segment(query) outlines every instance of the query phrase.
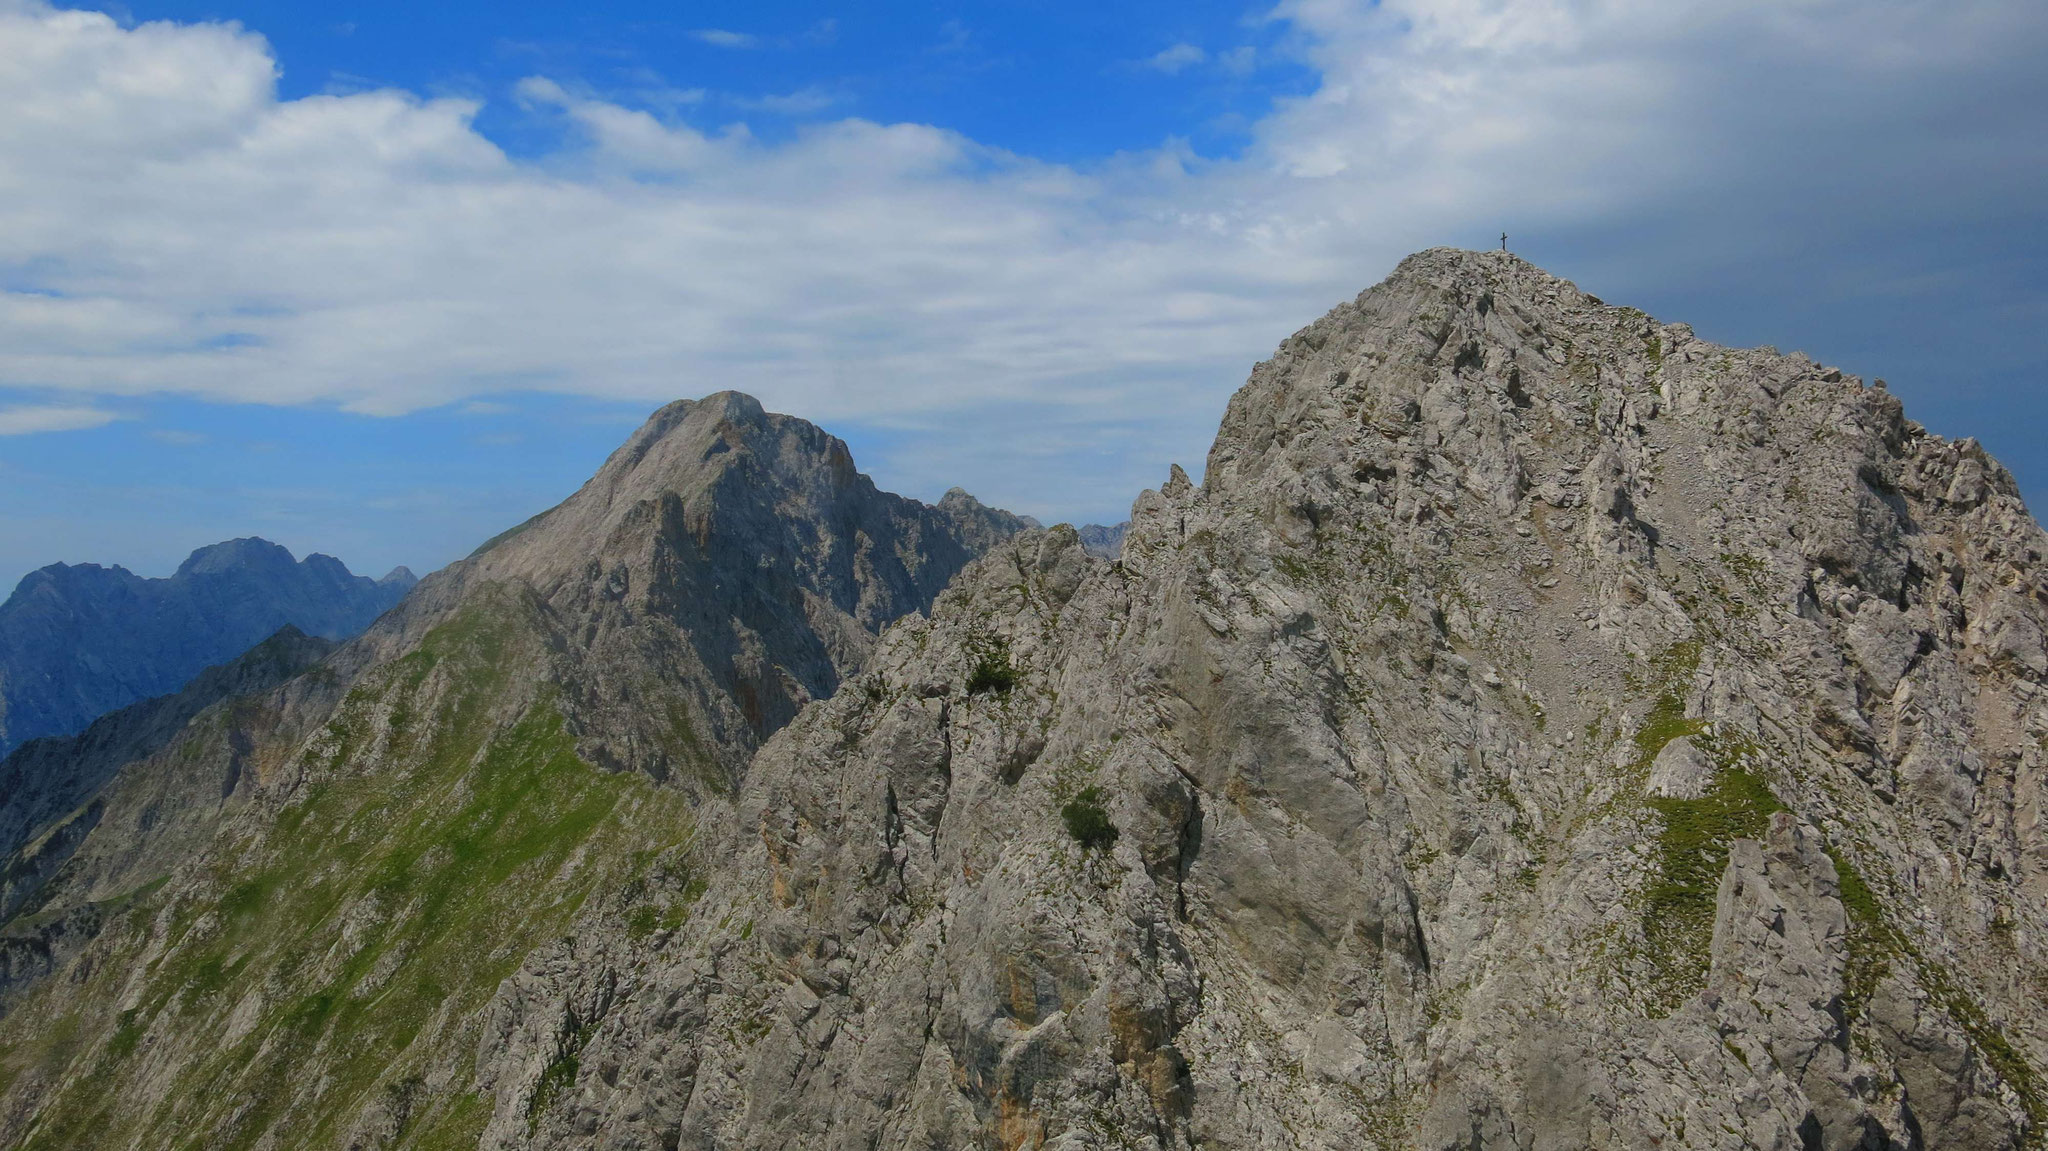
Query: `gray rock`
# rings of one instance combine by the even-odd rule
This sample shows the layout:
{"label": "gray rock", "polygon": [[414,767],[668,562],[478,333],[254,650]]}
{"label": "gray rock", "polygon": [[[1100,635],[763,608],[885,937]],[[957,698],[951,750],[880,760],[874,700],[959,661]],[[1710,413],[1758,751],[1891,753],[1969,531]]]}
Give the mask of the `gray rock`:
{"label": "gray rock", "polygon": [[1129,527],[1127,522],[1107,526],[1095,524],[1084,525],[1077,530],[1086,551],[1091,555],[1104,560],[1114,561],[1120,557],[1123,541]]}
{"label": "gray rock", "polygon": [[[1984,813],[2034,804],[2036,738],[1985,715],[2032,715],[2040,536],[1997,471],[1951,500],[1958,450],[1902,421],[1893,399],[1797,358],[1727,350],[1588,297],[1505,256],[1434,252],[1289,341],[1233,401],[1199,489],[1180,476],[1139,498],[1115,568],[1056,531],[1006,544],[881,642],[857,692],[814,703],[755,757],[718,846],[711,900],[776,928],[764,944],[706,925],[669,942],[614,1012],[680,984],[663,955],[722,954],[723,970],[755,969],[770,1031],[756,1044],[706,1039],[682,1143],[690,1146],[1803,1147],[2008,1146],[2032,1129],[2043,1037],[2030,1006],[2039,960],[2038,821]],[[1091,786],[1116,839],[1086,847],[1061,815]],[[659,1137],[593,1086],[594,1130]],[[965,688],[998,646],[1016,671],[1007,693]],[[1984,576],[1991,554],[2019,563]]]}
{"label": "gray rock", "polygon": [[1650,797],[1696,800],[1708,793],[1713,787],[1718,771],[1713,762],[1689,736],[1680,736],[1667,742],[1653,759],[1645,789]]}
{"label": "gray rock", "polygon": [[[690,855],[693,804],[727,792],[759,740],[859,668],[882,625],[922,610],[980,547],[1023,524],[956,491],[941,510],[876,491],[835,438],[728,393],[663,408],[578,495],[434,576],[361,638],[274,677],[224,672],[208,699],[169,699],[108,719],[74,742],[32,744],[38,778],[63,783],[0,806],[24,845],[7,871],[8,915],[0,925],[0,1032],[33,1036],[67,1012],[136,1080],[118,1096],[85,1087],[95,1073],[65,1071],[70,1044],[1,1079],[0,1140],[155,1146],[173,1128],[204,1144],[407,1146],[423,1138],[477,1142],[495,1097],[514,1110],[513,1133],[556,1115],[567,1131],[591,1131],[581,1085],[561,1073],[579,1065],[672,1123],[692,1096],[673,1092],[697,1067],[693,1048],[672,1044],[673,1065],[638,1063],[630,1076],[605,1055],[617,1041],[601,1028],[622,976],[606,955],[675,935],[659,916],[612,922],[578,942],[577,911],[619,913],[626,892],[669,897],[678,916],[702,881]],[[519,1012],[490,1007],[498,982],[530,958],[529,987],[575,980],[575,994]],[[642,1056],[703,1008],[682,1002],[635,1041]],[[218,1092],[186,1091],[182,1075],[225,1076]],[[0,1038],[0,1063],[22,1048]],[[79,1107],[99,1117],[74,1128]]]}
{"label": "gray rock", "polygon": [[[0,1023],[0,1140],[140,1148],[176,1136],[229,1146],[468,1145],[497,1148],[2019,1148],[2043,1137],[2048,880],[2044,542],[2003,468],[1904,419],[1895,398],[1800,357],[1716,347],[1499,254],[1435,250],[1289,339],[1232,400],[1199,486],[1180,470],[1137,498],[1118,561],[1102,561],[1067,527],[1009,536],[941,577],[914,507],[845,527],[829,443],[732,396],[666,410],[572,501],[440,577],[327,664],[337,686],[286,686],[252,746],[276,760],[150,896],[101,925]],[[476,806],[531,748],[474,731],[525,732],[550,706],[598,773],[565,759],[509,813],[539,820],[602,787],[614,800],[490,882],[436,883],[464,858],[507,849]],[[245,910],[287,857],[312,895]],[[508,623],[498,647],[464,640],[483,606]],[[692,752],[654,722],[679,706],[703,742]],[[476,938],[465,953],[437,933],[452,917]]]}

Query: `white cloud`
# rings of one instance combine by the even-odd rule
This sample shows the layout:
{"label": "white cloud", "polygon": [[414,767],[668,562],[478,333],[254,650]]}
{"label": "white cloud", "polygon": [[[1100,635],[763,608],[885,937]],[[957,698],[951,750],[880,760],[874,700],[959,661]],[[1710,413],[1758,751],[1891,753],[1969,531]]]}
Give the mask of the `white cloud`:
{"label": "white cloud", "polygon": [[1203,63],[1208,59],[1207,53],[1200,47],[1186,42],[1179,42],[1146,59],[1146,66],[1170,75],[1177,74],[1189,67]]}
{"label": "white cloud", "polygon": [[939,28],[939,39],[932,49],[935,53],[946,54],[965,52],[974,46],[975,40],[974,34],[958,19],[948,19]]}
{"label": "white cloud", "polygon": [[567,117],[578,142],[539,159],[510,158],[473,128],[478,104],[385,90],[278,100],[275,62],[262,38],[229,25],[120,24],[94,13],[0,0],[0,270],[0,385],[95,397],[165,393],[393,413],[527,389],[656,402],[733,386],[821,422],[860,420],[901,434],[894,481],[940,490],[954,479],[1032,511],[1118,503],[1138,476],[1156,482],[1161,456],[1049,468],[1043,461],[1120,428],[1121,443],[1195,462],[1223,397],[1277,339],[1380,276],[1408,249],[1510,233],[1597,236],[1588,251],[1639,281],[1736,267],[1831,236],[1843,244],[1940,219],[1988,225],[2037,217],[2048,177],[2048,137],[2038,131],[2048,9],[1990,1],[1645,3],[1614,0],[1289,0],[1276,12],[1321,82],[1254,125],[1244,158],[1208,162],[1175,143],[1078,169],[1005,153],[938,127],[842,119],[766,144],[738,124],[707,132],[537,76],[516,90],[529,114]]}
{"label": "white cloud", "polygon": [[814,115],[824,111],[838,102],[837,98],[827,91],[814,86],[787,93],[753,98],[734,98],[731,102],[742,109],[767,112],[776,115],[797,117]]}
{"label": "white cloud", "polygon": [[760,44],[760,38],[752,34],[720,29],[699,29],[688,33],[691,37],[711,46],[729,49],[748,49],[756,47]]}
{"label": "white cloud", "polygon": [[78,406],[18,406],[0,409],[0,436],[7,436],[90,429],[103,426],[119,418],[115,413],[92,407]]}

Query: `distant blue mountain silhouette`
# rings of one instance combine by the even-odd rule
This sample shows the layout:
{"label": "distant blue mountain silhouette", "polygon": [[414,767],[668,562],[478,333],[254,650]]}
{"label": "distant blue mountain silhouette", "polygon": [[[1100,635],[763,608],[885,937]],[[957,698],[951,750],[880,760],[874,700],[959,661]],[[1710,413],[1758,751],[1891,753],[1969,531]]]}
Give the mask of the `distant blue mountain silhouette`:
{"label": "distant blue mountain silhouette", "polygon": [[401,598],[417,580],[402,566],[380,580],[352,574],[340,560],[316,553],[298,562],[286,548],[259,538],[244,538],[199,548],[167,579],[142,578],[119,566],[54,564],[27,575],[0,609],[0,756],[32,738],[75,734],[100,715],[143,699],[175,692],[206,667],[227,662],[289,624],[313,636],[340,640],[356,634]]}

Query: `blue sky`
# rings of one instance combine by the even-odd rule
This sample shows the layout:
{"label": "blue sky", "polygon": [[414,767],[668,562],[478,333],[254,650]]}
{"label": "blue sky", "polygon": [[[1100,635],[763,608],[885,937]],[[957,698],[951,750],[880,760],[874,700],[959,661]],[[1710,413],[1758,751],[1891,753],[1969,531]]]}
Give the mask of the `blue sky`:
{"label": "blue sky", "polygon": [[[279,95],[290,97],[382,87],[493,100],[530,75],[570,78],[623,102],[661,107],[664,93],[703,92],[679,110],[707,127],[736,118],[771,136],[790,128],[781,118],[761,116],[760,101],[783,100],[799,119],[838,115],[938,124],[990,145],[1058,162],[1087,163],[1121,149],[1150,149],[1169,136],[1186,137],[1203,152],[1236,150],[1276,94],[1311,91],[1315,73],[1280,49],[1288,29],[1254,6],[1140,1],[1116,6],[1044,3],[835,5],[823,3],[608,4],[581,12],[564,5],[359,4],[313,13],[300,3],[140,4],[117,10],[130,20],[236,20],[266,35],[284,66]],[[503,104],[486,108],[478,126],[500,144],[527,156],[547,151],[560,140]],[[1253,49],[1240,67],[1197,67],[1190,47],[1208,56]]]}
{"label": "blue sky", "polygon": [[1485,245],[1506,228],[1522,254],[1596,292],[1734,344],[1777,344],[1891,383],[1915,416],[1944,434],[1976,434],[2014,468],[2036,506],[2047,496],[2048,138],[2048,9],[2013,2],[1294,0],[1279,4],[831,4],[308,6],[253,2],[54,8],[39,0],[0,0],[0,346],[0,583],[53,560],[117,563],[163,575],[193,546],[244,533],[339,555],[359,571],[436,567],[570,492],[647,411],[668,399],[737,386],[839,432],[882,485],[931,500],[952,484],[1040,518],[1112,521],[1174,461],[1197,467],[1227,396],[1279,339],[1430,244]]}

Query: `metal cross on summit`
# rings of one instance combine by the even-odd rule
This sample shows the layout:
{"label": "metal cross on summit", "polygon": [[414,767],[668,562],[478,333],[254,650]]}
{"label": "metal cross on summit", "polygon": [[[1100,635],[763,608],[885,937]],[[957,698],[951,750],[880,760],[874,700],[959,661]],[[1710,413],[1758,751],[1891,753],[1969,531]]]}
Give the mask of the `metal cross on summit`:
{"label": "metal cross on summit", "polygon": [[1501,244],[1501,250],[1506,253],[1507,249],[1507,235],[1504,231],[1500,236]]}

